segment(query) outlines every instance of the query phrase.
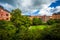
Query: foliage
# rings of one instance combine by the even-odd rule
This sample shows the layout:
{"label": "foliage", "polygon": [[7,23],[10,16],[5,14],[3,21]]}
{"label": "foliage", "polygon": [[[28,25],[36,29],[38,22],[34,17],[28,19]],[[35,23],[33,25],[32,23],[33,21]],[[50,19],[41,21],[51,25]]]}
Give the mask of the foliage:
{"label": "foliage", "polygon": [[[41,26],[42,22],[42,20],[38,18],[34,18],[33,21],[32,21],[28,18],[30,17],[24,16],[21,15],[21,10],[17,9],[16,9],[12,11],[11,14],[11,21],[6,21],[2,20],[2,22],[0,19],[0,40],[54,40],[58,39],[56,40],[60,39],[60,21],[58,20],[52,20],[52,19],[47,22],[47,24],[50,24],[48,25],[45,25]],[[33,23],[34,27],[29,26],[31,25],[31,21]],[[36,29],[32,29],[35,27],[36,27]],[[41,27],[38,26],[39,24],[40,26]],[[50,25],[51,25],[51,27],[49,26]],[[52,25],[53,24],[55,25]],[[31,27],[31,28],[30,29],[30,27]]]}
{"label": "foliage", "polygon": [[13,24],[17,29],[15,34],[13,38],[16,40],[23,40],[25,38],[28,28],[29,26],[30,28],[31,21],[30,23],[30,19],[26,16],[21,15],[21,11],[18,9],[16,9],[12,11],[11,14],[12,15],[11,22],[13,22]]}
{"label": "foliage", "polygon": [[60,19],[51,19],[47,21],[48,26],[49,25],[52,25],[58,23],[59,24],[60,23]]}
{"label": "foliage", "polygon": [[55,23],[60,23],[60,19],[54,19],[55,21]]}
{"label": "foliage", "polygon": [[14,35],[16,31],[16,27],[14,27],[14,26],[11,22],[7,21],[0,21],[0,40],[11,40]]}
{"label": "foliage", "polygon": [[55,20],[51,19],[46,22],[48,23],[46,24],[51,25],[55,24]]}
{"label": "foliage", "polygon": [[21,15],[21,10],[17,9],[16,9],[11,12],[12,16],[11,20],[17,28],[18,27],[19,27],[23,25],[26,27],[29,27],[30,25],[30,19],[28,17],[24,16]]}
{"label": "foliage", "polygon": [[21,15],[21,10],[17,9],[16,9],[12,11],[11,14],[11,21],[3,21],[5,20],[1,21],[0,22],[0,39],[3,40],[20,40],[21,37],[21,40],[25,37],[27,31],[29,26],[30,26],[30,19],[28,17],[24,16]]}
{"label": "foliage", "polygon": [[41,35],[41,40],[60,40],[60,24],[55,24],[53,25],[47,29],[43,30],[41,33],[42,37]]}
{"label": "foliage", "polygon": [[33,18],[33,22],[32,20],[33,25],[41,25],[42,24],[42,20],[39,18]]}

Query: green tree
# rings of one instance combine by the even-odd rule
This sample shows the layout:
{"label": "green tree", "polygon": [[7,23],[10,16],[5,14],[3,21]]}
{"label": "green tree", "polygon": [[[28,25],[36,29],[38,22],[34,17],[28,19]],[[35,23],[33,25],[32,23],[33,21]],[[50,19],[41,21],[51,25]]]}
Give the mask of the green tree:
{"label": "green tree", "polygon": [[11,40],[14,35],[16,31],[16,27],[11,23],[13,22],[7,21],[0,21],[0,40]]}
{"label": "green tree", "polygon": [[54,19],[55,21],[55,23],[60,23],[60,19]]}
{"label": "green tree", "polygon": [[53,19],[51,19],[47,21],[48,26],[49,25],[51,25],[55,24],[55,20]]}
{"label": "green tree", "polygon": [[42,24],[42,20],[39,18],[33,18],[33,22],[32,20],[33,25],[38,25]]}
{"label": "green tree", "polygon": [[11,14],[12,15],[11,18],[11,22],[13,22],[13,24],[17,29],[15,34],[13,38],[15,39],[13,40],[22,40],[26,37],[24,36],[28,34],[25,33],[27,33],[28,29],[29,28],[31,24],[30,19],[26,16],[21,15],[21,10],[17,9],[16,9],[12,11]]}
{"label": "green tree", "polygon": [[50,27],[46,29],[45,29],[41,32],[39,33],[42,35],[40,39],[43,40],[59,40],[60,38],[60,24],[55,24]]}
{"label": "green tree", "polygon": [[21,15],[21,10],[17,9],[16,9],[12,11],[11,14],[12,15],[11,20],[17,28],[18,27],[19,27],[23,25],[26,27],[29,27],[30,25],[30,19],[26,16]]}

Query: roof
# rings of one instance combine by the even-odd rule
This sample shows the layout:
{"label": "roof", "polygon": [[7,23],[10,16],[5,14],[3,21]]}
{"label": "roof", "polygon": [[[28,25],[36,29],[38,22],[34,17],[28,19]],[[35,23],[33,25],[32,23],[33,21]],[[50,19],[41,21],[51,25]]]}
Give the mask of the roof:
{"label": "roof", "polygon": [[60,12],[56,13],[52,14],[54,15],[60,15]]}
{"label": "roof", "polygon": [[4,7],[0,5],[0,8],[4,10],[5,11],[9,12],[10,13],[7,9],[4,9]]}

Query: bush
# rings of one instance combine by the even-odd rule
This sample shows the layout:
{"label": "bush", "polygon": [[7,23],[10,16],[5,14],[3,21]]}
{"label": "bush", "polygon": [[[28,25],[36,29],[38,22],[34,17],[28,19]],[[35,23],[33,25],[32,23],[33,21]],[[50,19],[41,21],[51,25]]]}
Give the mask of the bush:
{"label": "bush", "polygon": [[14,35],[16,31],[16,27],[11,23],[13,22],[7,21],[0,21],[0,40],[11,40]]}
{"label": "bush", "polygon": [[41,36],[42,34],[41,39],[44,40],[60,40],[60,24],[56,24],[52,25],[47,31],[45,28],[45,31],[41,32]]}
{"label": "bush", "polygon": [[55,19],[55,23],[60,23],[60,19]]}
{"label": "bush", "polygon": [[48,23],[46,24],[51,25],[55,24],[55,20],[51,19],[46,22]]}
{"label": "bush", "polygon": [[42,20],[39,18],[33,18],[32,22],[34,26],[35,25],[41,25],[42,24]]}

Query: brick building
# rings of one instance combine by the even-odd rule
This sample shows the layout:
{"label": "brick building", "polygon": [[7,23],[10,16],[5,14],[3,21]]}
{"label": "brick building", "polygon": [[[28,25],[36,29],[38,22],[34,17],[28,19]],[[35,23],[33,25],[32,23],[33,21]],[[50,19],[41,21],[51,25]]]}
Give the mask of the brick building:
{"label": "brick building", "polygon": [[29,16],[30,19],[33,20],[33,18],[41,18],[41,16]]}
{"label": "brick building", "polygon": [[41,17],[42,21],[45,22],[47,22],[50,18],[51,20],[51,16],[48,16],[44,15],[42,16]]}
{"label": "brick building", "polygon": [[60,19],[60,12],[56,13],[55,12],[52,16],[52,19]]}
{"label": "brick building", "polygon": [[60,12],[56,13],[53,13],[52,16],[45,16],[47,15],[39,16],[32,16],[28,17],[31,19],[36,18],[41,18],[43,22],[46,22],[50,19],[60,19]]}
{"label": "brick building", "polygon": [[29,16],[30,19],[33,20],[33,18],[38,18],[42,19],[43,22],[47,22],[50,18],[51,19],[52,16],[48,16],[44,15],[42,16]]}
{"label": "brick building", "polygon": [[9,11],[5,10],[1,5],[0,8],[0,20],[5,20],[9,21],[10,19],[10,15]]}

